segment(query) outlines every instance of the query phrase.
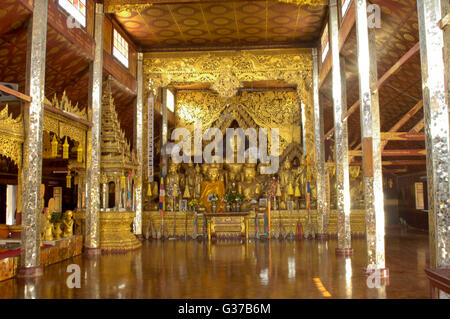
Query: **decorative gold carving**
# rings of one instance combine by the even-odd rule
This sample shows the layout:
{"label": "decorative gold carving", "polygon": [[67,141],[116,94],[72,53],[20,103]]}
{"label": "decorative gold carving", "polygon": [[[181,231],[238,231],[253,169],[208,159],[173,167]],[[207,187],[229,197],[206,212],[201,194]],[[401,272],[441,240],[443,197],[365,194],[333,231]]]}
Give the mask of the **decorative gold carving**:
{"label": "decorative gold carving", "polygon": [[[269,50],[253,51],[223,52],[171,53],[145,53],[144,72],[146,80],[149,84],[148,90],[155,92],[161,87],[182,83],[213,83],[213,87],[223,95],[228,97],[238,88],[238,83],[267,80],[282,81],[289,84],[293,84],[297,86],[298,99],[302,101],[305,107],[305,115],[306,119],[305,134],[308,162],[312,168],[315,164],[314,131],[314,117],[312,99],[312,51],[308,49],[291,49],[287,50]],[[282,126],[280,132],[281,137],[280,142],[282,145],[283,140],[288,144],[292,142],[287,136],[300,136],[293,133],[281,132],[292,130],[292,126],[287,128]],[[218,109],[222,111],[227,104],[224,100],[219,106],[208,101],[208,109],[217,108],[214,112],[215,119],[219,117],[220,113]],[[275,108],[272,104],[264,110],[269,114],[273,113],[271,121],[277,116],[283,116],[283,112],[273,112]],[[246,111],[250,112],[250,118],[254,119],[256,123],[260,125],[254,117],[255,113],[249,106]],[[283,107],[284,100],[280,100],[277,107]],[[207,123],[213,122],[213,119],[207,119]],[[191,121],[195,120],[191,114]],[[271,117],[261,116],[266,119]],[[256,103],[250,103],[252,107]],[[257,114],[263,114],[260,110]],[[197,111],[197,115],[202,111]],[[299,115],[296,119],[301,119]]]}
{"label": "decorative gold carving", "polygon": [[278,0],[278,2],[280,2],[292,4],[300,6],[306,5],[313,6],[324,6],[328,5],[328,0]]}
{"label": "decorative gold carving", "polygon": [[12,114],[9,113],[7,104],[0,112],[0,154],[10,159],[20,168],[22,167],[22,144],[24,141],[24,130],[23,119],[22,114],[15,118],[13,118]]}
{"label": "decorative gold carving", "polygon": [[213,84],[212,87],[221,97],[228,98],[235,96],[239,88],[242,87],[242,83],[239,80],[231,70],[227,68],[221,72],[218,76],[216,80]]}
{"label": "decorative gold carving", "polygon": [[81,118],[86,120],[88,119],[88,115],[85,109],[80,110],[77,103],[74,107],[68,98],[65,91],[64,91],[60,101],[55,94],[52,100],[45,99],[45,103],[49,105],[54,108],[58,109],[62,111]]}

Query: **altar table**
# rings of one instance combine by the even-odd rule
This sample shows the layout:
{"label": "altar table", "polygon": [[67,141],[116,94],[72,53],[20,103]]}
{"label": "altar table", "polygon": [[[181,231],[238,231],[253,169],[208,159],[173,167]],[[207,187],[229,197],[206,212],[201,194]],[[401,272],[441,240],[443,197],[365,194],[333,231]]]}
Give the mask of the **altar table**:
{"label": "altar table", "polygon": [[227,212],[225,213],[209,213],[205,214],[208,224],[208,239],[210,242],[213,235],[216,237],[236,237],[245,236],[246,239],[248,239],[248,220],[249,212]]}

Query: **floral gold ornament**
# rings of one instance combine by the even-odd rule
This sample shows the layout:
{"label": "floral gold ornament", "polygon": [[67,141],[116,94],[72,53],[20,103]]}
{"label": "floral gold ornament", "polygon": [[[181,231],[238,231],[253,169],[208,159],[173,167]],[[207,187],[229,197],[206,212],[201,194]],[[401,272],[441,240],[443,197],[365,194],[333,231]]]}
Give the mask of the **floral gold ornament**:
{"label": "floral gold ornament", "polygon": [[81,143],[79,143],[77,149],[77,161],[78,163],[82,163],[83,159],[83,148]]}
{"label": "floral gold ornament", "polygon": [[65,141],[63,145],[63,159],[68,159],[69,157],[69,144],[67,140],[67,138],[66,136]]}
{"label": "floral gold ornament", "polygon": [[122,174],[120,178],[121,188],[123,189],[125,188],[126,178],[124,171],[122,171]]}
{"label": "floral gold ornament", "polygon": [[15,118],[13,118],[12,114],[9,114],[9,109],[7,104],[0,112],[0,154],[12,160],[16,164],[19,169],[22,165],[22,144],[24,140],[24,133],[23,118],[21,114]]}
{"label": "floral gold ornament", "polygon": [[51,144],[51,154],[53,158],[56,158],[57,156],[58,142],[56,136],[57,135],[53,135],[53,138]]}
{"label": "floral gold ornament", "polygon": [[69,170],[67,175],[66,176],[66,188],[70,189],[71,187],[71,180],[72,178],[70,170]]}

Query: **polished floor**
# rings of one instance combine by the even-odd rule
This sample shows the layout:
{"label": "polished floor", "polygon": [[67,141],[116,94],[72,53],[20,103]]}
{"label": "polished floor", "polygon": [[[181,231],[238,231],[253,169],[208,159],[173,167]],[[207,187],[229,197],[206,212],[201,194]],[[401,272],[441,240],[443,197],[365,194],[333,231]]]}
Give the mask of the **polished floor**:
{"label": "polished floor", "polygon": [[[354,254],[352,258],[336,257],[335,252],[336,240],[321,242],[313,240],[293,241],[281,241],[277,240],[256,242],[222,241],[210,244],[206,242],[189,240],[163,241],[146,241],[140,250],[122,255],[103,255],[96,260],[78,256],[64,262],[46,267],[43,278],[33,281],[15,278],[0,283],[0,298],[429,298],[428,284],[424,270],[428,262],[428,235],[423,233],[404,229],[392,229],[386,235],[386,264],[390,271],[389,285],[369,289],[364,271],[366,264],[365,239],[353,239]],[[81,270],[81,288],[68,288],[66,281],[69,275],[66,268],[71,264],[78,264]]]}

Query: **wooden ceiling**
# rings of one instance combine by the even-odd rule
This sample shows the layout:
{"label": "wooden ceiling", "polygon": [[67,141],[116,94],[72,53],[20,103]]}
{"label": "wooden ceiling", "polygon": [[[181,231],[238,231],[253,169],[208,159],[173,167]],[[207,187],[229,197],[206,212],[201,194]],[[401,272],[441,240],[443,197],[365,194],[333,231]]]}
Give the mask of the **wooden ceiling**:
{"label": "wooden ceiling", "polygon": [[217,48],[264,46],[270,47],[279,45],[298,46],[309,46],[318,39],[327,11],[327,6],[298,6],[275,1],[263,0],[251,1],[234,0],[230,1],[208,1],[180,3],[176,1],[168,1],[164,4],[155,3],[150,7],[140,12],[122,12],[114,15],[135,42],[147,51],[208,48],[212,49]]}
{"label": "wooden ceiling", "polygon": [[[401,0],[395,1],[373,0],[372,3],[381,5],[381,28],[376,30],[378,78],[382,77],[393,65],[419,41],[417,9],[415,0]],[[381,132],[387,132],[411,109],[422,99],[420,57],[419,53],[414,56],[393,75],[388,80],[379,91]],[[356,28],[354,26],[341,52],[346,61],[347,95],[347,102],[349,109],[359,98],[359,93],[357,55]],[[320,91],[320,100],[324,107],[324,113],[332,116],[324,116],[325,133],[333,127],[333,111],[331,81],[331,72],[326,79]],[[358,110],[348,118],[349,138],[349,145],[357,146],[360,142],[360,114]],[[384,149],[425,149],[425,142],[390,141]],[[407,132],[423,118],[423,111],[419,110],[399,131]],[[412,160],[418,158],[410,157],[386,157],[385,160]],[[409,169],[416,169],[412,165]]]}

